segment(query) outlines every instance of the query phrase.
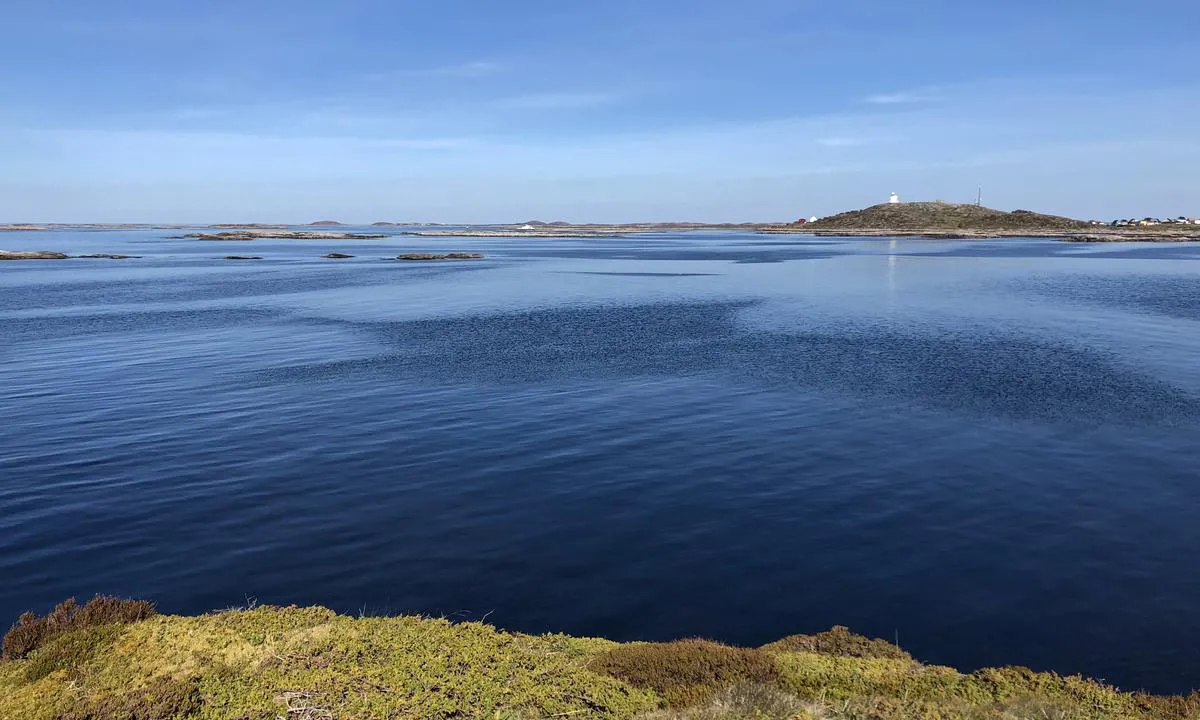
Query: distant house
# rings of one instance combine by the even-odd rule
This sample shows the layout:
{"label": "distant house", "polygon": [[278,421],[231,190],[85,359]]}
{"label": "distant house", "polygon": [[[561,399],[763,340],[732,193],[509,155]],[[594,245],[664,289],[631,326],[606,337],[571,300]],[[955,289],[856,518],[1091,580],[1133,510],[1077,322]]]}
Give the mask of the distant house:
{"label": "distant house", "polygon": [[792,224],[799,225],[804,225],[808,223],[810,221],[805,218],[801,218],[796,221]]}

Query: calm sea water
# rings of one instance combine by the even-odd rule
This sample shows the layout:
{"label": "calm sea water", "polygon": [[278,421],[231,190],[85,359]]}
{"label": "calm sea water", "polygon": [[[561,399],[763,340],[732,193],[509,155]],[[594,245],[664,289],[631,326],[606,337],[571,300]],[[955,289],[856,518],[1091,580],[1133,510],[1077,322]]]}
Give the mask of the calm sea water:
{"label": "calm sea water", "polygon": [[[98,592],[153,598],[167,611],[192,612],[257,602],[321,604],[346,612],[424,613],[479,619],[513,629],[653,640],[700,635],[748,645],[840,624],[898,641],[923,659],[967,668],[1008,663],[1098,676],[1126,687],[1173,693],[1200,686],[1200,247],[808,238],[712,232],[605,240],[416,240],[214,243],[166,239],[163,231],[2,234],[5,248],[140,254],[144,260],[0,264],[0,616]],[[384,256],[434,248],[485,252],[485,261],[438,264],[385,263]],[[263,255],[256,263],[219,260],[225,254]],[[317,259],[330,250],[358,255],[340,262]]]}

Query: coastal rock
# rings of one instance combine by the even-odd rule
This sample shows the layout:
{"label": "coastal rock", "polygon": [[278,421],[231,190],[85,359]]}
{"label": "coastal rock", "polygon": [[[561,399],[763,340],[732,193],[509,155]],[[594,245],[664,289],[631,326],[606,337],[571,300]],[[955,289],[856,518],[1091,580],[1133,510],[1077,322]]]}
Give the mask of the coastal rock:
{"label": "coastal rock", "polygon": [[1172,233],[1153,233],[1124,231],[1092,234],[1077,234],[1064,236],[1058,239],[1066,242],[1075,243],[1109,243],[1132,242],[1180,243],[1200,241],[1200,234]]}
{"label": "coastal rock", "polygon": [[444,254],[426,253],[410,253],[397,256],[395,259],[403,261],[421,261],[454,260],[481,259],[485,258],[482,254],[476,253],[453,252]]}
{"label": "coastal rock", "polygon": [[262,229],[251,229],[216,233],[189,233],[172,239],[197,239],[211,241],[247,241],[259,239],[330,240],[363,239],[376,239],[388,237],[381,234],[359,234],[336,231],[293,231]]}
{"label": "coastal rock", "polygon": [[213,228],[222,229],[279,229],[286,230],[289,226],[281,224],[255,223],[233,224],[221,223],[210,226]]}
{"label": "coastal rock", "polygon": [[233,255],[229,256],[225,256],[224,259],[227,260],[261,260],[264,258],[260,256],[240,256]]}
{"label": "coastal rock", "polygon": [[45,231],[50,229],[49,226],[26,224],[0,224],[0,231]]}
{"label": "coastal rock", "polygon": [[334,252],[331,252],[321,257],[324,259],[347,259],[352,258],[355,256],[347,254]]}
{"label": "coastal rock", "polygon": [[63,253],[48,251],[0,251],[0,260],[56,260],[69,259],[70,256]]}

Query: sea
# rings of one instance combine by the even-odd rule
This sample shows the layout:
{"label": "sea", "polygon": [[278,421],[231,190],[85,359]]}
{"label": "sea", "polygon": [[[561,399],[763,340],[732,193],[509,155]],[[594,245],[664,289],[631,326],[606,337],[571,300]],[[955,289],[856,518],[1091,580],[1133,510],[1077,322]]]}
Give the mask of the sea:
{"label": "sea", "polygon": [[[506,629],[640,640],[704,637],[746,646],[841,625],[898,643],[924,661],[963,669],[1010,664],[1096,677],[1127,689],[1177,694],[1200,686],[1200,250],[1197,244],[1069,244],[1043,239],[959,241],[909,238],[833,238],[704,230],[607,238],[414,238],[389,227],[386,239],[201,242],[168,230],[73,230],[0,233],[6,249],[138,255],[139,259],[0,262],[0,625],[63,600],[100,593],[153,599],[165,613],[192,613],[257,604],[320,604],[348,614],[417,614],[487,622]],[[482,252],[481,260],[404,262],[389,258],[410,252]]]}

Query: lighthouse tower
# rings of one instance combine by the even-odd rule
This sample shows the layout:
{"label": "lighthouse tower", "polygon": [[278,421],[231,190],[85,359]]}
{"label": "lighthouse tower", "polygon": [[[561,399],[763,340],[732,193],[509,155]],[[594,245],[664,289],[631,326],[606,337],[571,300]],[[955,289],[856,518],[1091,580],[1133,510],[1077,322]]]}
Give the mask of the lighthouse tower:
{"label": "lighthouse tower", "polygon": [[900,199],[898,193],[892,192],[889,199],[889,204],[900,204]]}

